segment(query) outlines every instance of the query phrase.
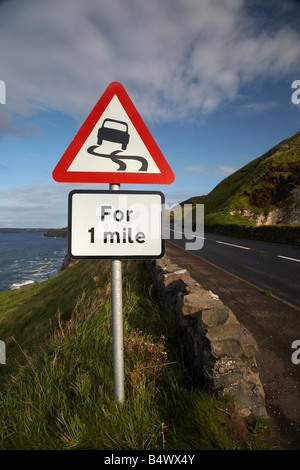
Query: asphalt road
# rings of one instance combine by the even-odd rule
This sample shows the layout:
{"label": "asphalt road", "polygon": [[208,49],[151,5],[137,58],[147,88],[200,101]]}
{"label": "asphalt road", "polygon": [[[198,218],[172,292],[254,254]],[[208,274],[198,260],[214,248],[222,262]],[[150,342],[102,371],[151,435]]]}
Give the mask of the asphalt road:
{"label": "asphalt road", "polygon": [[[209,233],[205,233],[204,237],[196,234],[196,239],[194,236],[194,244],[183,236],[181,230],[177,228],[171,227],[170,232],[170,241],[186,249],[186,243],[189,243],[188,251],[239,277],[244,280],[265,291],[269,291],[275,296],[299,308],[300,308],[300,247],[256,241],[232,237]],[[203,244],[202,248],[194,250],[195,247],[200,247]]]}

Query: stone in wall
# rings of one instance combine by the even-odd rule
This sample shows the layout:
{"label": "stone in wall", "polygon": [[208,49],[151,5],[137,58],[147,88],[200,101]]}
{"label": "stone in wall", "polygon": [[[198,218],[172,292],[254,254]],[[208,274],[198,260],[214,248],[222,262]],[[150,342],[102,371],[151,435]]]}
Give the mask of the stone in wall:
{"label": "stone in wall", "polygon": [[169,257],[165,256],[157,260],[147,260],[146,264],[152,275],[153,281],[157,287],[161,299],[166,308],[171,308],[175,315],[180,329],[185,359],[186,364],[192,372],[195,383],[200,386],[204,386],[218,395],[230,395],[234,397],[240,414],[244,416],[253,415],[267,418],[264,391],[260,380],[255,357],[258,349],[255,340],[245,327],[240,324],[231,310],[223,304],[217,295],[205,289],[191,277],[188,271],[171,262]]}

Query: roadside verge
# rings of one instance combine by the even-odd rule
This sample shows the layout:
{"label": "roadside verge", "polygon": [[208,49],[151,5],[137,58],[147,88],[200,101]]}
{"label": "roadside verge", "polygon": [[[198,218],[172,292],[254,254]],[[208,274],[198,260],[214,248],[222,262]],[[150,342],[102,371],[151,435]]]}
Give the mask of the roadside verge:
{"label": "roadside verge", "polygon": [[291,360],[292,351],[291,347],[292,342],[298,338],[300,330],[300,312],[297,308],[271,296],[266,296],[261,290],[241,279],[208,262],[191,252],[187,251],[166,240],[166,254],[171,261],[188,270],[192,278],[196,280],[205,289],[210,290],[217,295],[224,304],[231,309],[240,323],[245,326],[255,339],[258,345],[258,350],[256,357],[260,377],[265,393],[266,405],[271,424],[280,448],[285,449],[300,449],[300,416],[299,403],[300,365],[294,365]]}

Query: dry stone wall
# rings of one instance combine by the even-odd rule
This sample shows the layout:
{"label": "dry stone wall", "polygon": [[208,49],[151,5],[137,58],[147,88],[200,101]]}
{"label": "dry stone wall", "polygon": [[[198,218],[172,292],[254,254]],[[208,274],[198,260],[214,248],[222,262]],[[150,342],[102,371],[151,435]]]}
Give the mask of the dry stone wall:
{"label": "dry stone wall", "polygon": [[231,310],[221,302],[218,296],[202,288],[190,275],[188,271],[171,262],[169,257],[165,256],[157,260],[147,260],[146,264],[151,273],[153,281],[157,287],[159,295],[166,308],[171,308],[175,315],[180,329],[186,364],[192,372],[196,384],[205,387],[220,396],[225,395],[233,396],[241,415],[246,416],[252,415],[267,418],[264,391],[260,380],[256,361],[257,345],[255,339],[239,322]]}

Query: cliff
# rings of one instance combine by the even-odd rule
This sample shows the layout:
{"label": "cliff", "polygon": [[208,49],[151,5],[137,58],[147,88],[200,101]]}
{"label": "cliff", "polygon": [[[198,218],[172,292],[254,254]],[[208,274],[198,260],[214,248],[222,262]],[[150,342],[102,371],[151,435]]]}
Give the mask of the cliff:
{"label": "cliff", "polygon": [[46,233],[43,235],[46,237],[58,237],[67,238],[68,234],[68,230],[67,228],[64,228],[60,229],[48,229]]}

